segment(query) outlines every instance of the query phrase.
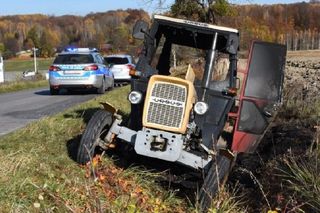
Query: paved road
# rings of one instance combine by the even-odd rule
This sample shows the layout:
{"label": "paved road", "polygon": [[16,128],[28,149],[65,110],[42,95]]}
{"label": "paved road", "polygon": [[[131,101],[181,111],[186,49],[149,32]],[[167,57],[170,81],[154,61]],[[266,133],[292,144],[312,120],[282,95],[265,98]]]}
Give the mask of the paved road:
{"label": "paved road", "polygon": [[51,96],[47,87],[41,88],[28,90],[11,93],[1,94],[0,97],[0,136],[4,135],[15,130],[23,127],[27,124],[44,116],[51,115],[59,112],[65,109],[77,104],[91,99],[97,96],[96,94],[64,94],[56,96]]}

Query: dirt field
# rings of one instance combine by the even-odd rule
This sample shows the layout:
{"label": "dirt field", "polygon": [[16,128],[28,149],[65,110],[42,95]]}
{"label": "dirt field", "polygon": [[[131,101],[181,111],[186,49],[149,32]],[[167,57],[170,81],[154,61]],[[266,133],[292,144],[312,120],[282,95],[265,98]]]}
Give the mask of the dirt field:
{"label": "dirt field", "polygon": [[295,88],[297,92],[301,92],[301,96],[316,96],[320,97],[319,95],[320,87],[320,51],[299,51],[295,52],[288,52],[286,71],[285,86],[288,88]]}

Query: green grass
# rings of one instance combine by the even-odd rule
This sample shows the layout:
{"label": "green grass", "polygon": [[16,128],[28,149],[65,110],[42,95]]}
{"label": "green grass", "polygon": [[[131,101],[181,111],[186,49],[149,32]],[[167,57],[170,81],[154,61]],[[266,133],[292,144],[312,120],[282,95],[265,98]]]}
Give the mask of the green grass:
{"label": "green grass", "polygon": [[80,212],[105,212],[110,209],[120,212],[146,212],[165,211],[183,212],[187,209],[181,200],[176,198],[172,192],[164,190],[155,182],[155,177],[160,174],[151,173],[141,169],[133,168],[123,170],[114,166],[112,161],[104,157],[96,168],[97,174],[104,171],[103,175],[109,175],[107,179],[96,181],[86,177],[89,170],[76,164],[70,156],[74,156],[79,139],[79,135],[85,129],[85,122],[90,116],[93,110],[99,107],[99,101],[108,101],[125,112],[129,112],[129,105],[125,98],[129,90],[128,87],[122,87],[90,101],[51,117],[47,117],[35,122],[20,130],[0,138],[0,212],[65,212],[69,211]]}
{"label": "green grass", "polygon": [[320,210],[320,157],[320,153],[318,149],[302,157],[293,156],[287,157],[284,163],[284,168],[281,169],[282,175],[285,180],[286,180],[287,186],[292,193],[292,197],[305,209],[311,212],[319,212]]}
{"label": "green grass", "polygon": [[[33,59],[12,59],[8,60],[5,60],[4,63],[4,71],[6,72],[15,71],[19,71],[34,70],[34,63]],[[38,70],[48,70],[49,66],[52,64],[53,60],[53,58],[45,59],[38,58],[37,61],[37,65]]]}
{"label": "green grass", "polygon": [[46,80],[33,80],[29,81],[16,81],[5,83],[0,84],[0,94],[3,93],[13,92],[22,90],[34,88],[48,86],[48,81]]}

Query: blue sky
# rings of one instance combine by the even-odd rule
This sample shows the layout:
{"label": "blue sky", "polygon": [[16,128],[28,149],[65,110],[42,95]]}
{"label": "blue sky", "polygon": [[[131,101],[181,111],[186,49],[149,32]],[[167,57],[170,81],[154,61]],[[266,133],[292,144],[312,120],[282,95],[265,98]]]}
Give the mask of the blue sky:
{"label": "blue sky", "polygon": [[[109,10],[121,9],[134,8],[141,8],[152,13],[157,12],[155,4],[144,4],[149,0],[0,0],[0,16],[6,15],[25,14],[31,14],[38,13],[57,16],[62,15],[68,14],[77,15],[85,15],[91,12],[103,12]],[[297,0],[287,0],[283,1],[275,0],[233,0],[230,2],[237,3],[244,3],[248,4],[252,3],[261,4],[284,3],[300,2]],[[170,5],[175,0],[166,0],[166,6]]]}

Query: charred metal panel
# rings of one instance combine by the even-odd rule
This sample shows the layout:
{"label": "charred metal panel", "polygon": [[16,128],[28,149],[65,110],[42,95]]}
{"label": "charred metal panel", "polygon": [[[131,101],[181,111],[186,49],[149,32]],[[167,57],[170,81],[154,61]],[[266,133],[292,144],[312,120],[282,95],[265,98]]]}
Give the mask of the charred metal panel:
{"label": "charred metal panel", "polygon": [[[195,121],[197,125],[201,128],[203,143],[209,148],[213,146],[214,141],[218,139],[224,127],[228,112],[229,112],[234,104],[234,98],[229,96],[223,96],[220,92],[212,91],[208,90],[204,101],[210,106],[207,113],[203,115],[195,115]],[[200,93],[203,89],[198,87],[196,91]]]}
{"label": "charred metal panel", "polygon": [[[211,49],[211,45],[213,40],[214,31],[210,31],[200,32],[194,29],[183,28],[179,27],[173,27],[166,25],[159,25],[159,31],[157,32],[157,36],[160,34],[171,40],[172,43],[179,45],[187,46],[196,48],[201,49],[207,50]],[[217,50],[227,53],[235,54],[238,50],[239,47],[238,34],[231,35],[233,34],[219,34],[217,41]]]}
{"label": "charred metal panel", "polygon": [[[144,100],[139,104],[131,104],[131,108],[130,119],[129,127],[134,130],[140,130],[142,127],[143,110],[144,104]],[[132,91],[139,91],[145,96],[146,93],[148,80],[143,78],[141,79],[135,79],[131,81],[131,85]]]}
{"label": "charred metal panel", "polygon": [[240,114],[240,120],[238,130],[250,133],[257,134],[262,134],[266,128],[268,123],[262,112],[261,112],[257,106],[253,101],[245,100],[244,100],[242,104],[242,106]]}
{"label": "charred metal panel", "polygon": [[[206,27],[204,23],[197,23],[201,25],[193,24],[196,22],[188,21],[184,23],[178,22],[173,22],[169,20],[164,20],[158,19],[154,21],[157,22],[159,26],[159,31],[164,34],[171,35],[173,39],[175,44],[178,44],[197,48],[204,49],[209,49],[211,48],[210,44],[212,43],[212,37],[215,33],[219,34],[217,49],[223,52],[234,54],[238,51],[239,47],[239,34],[235,31],[229,31],[222,28],[220,30]],[[191,42],[195,40],[197,42]],[[191,38],[194,36],[195,39]]]}
{"label": "charred metal panel", "polygon": [[157,47],[159,43],[158,43],[161,37],[161,34],[157,34],[159,25],[155,22],[152,26],[149,32],[148,31],[149,34],[145,36],[144,45],[140,55],[139,60],[137,64],[136,69],[142,72],[144,77],[148,77],[149,76],[157,73],[157,71],[150,66],[151,61],[155,53]]}
{"label": "charred metal panel", "polygon": [[218,125],[223,119],[223,117],[226,117],[226,113],[228,113],[228,105],[230,101],[230,99],[221,96],[217,96],[209,95],[208,99],[209,109],[209,110],[205,117],[205,121],[206,123],[210,123],[216,125]]}
{"label": "charred metal panel", "polygon": [[266,100],[273,102],[280,101],[281,97],[285,59],[286,50],[285,46],[281,45],[273,44],[262,42],[255,42],[249,67],[247,83],[245,90],[244,96]]}

